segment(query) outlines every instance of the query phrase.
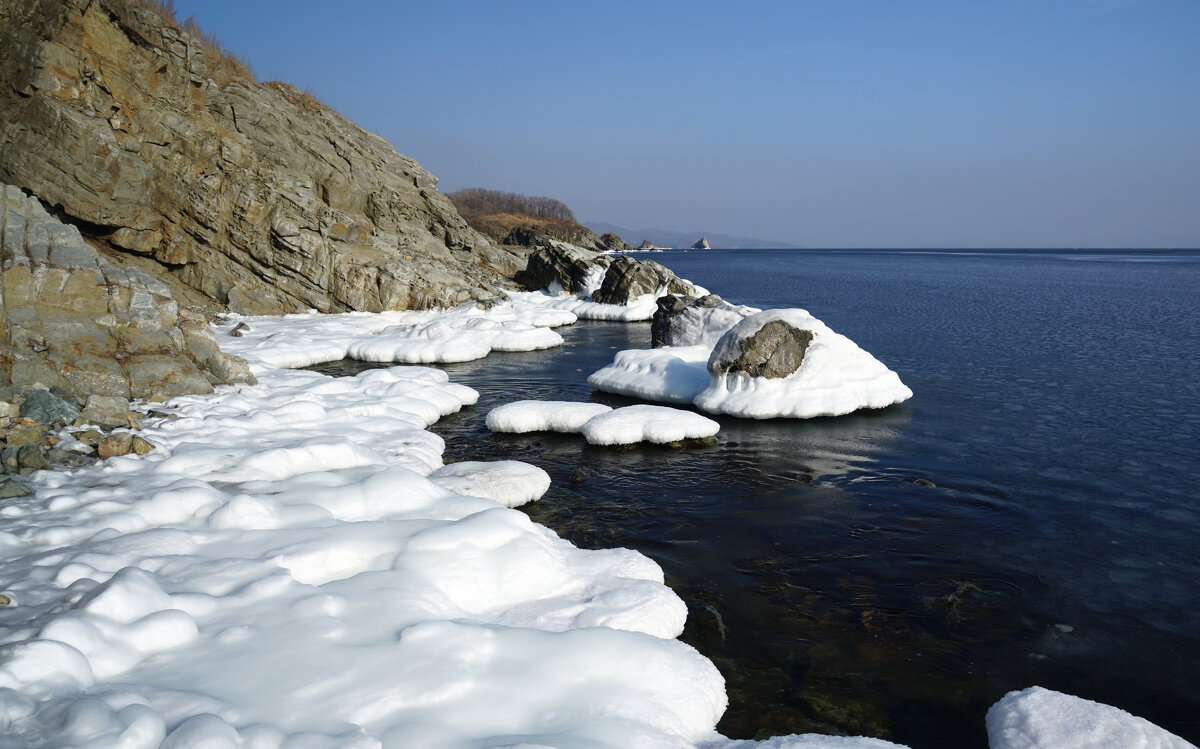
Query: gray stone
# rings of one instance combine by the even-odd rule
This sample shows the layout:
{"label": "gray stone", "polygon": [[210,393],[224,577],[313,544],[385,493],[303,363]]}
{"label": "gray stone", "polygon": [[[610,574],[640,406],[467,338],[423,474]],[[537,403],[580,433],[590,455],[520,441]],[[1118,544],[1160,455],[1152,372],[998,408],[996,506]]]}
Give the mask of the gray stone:
{"label": "gray stone", "polygon": [[783,378],[795,372],[802,364],[806,350],[814,337],[811,331],[799,329],[782,320],[773,320],[765,324],[755,333],[740,339],[732,346],[718,346],[710,357],[708,368],[711,373],[719,375],[731,372],[742,372],[752,377]]}
{"label": "gray stone", "polygon": [[19,447],[17,457],[18,467],[23,470],[42,470],[50,467],[45,455],[45,448],[39,444],[27,444]]}
{"label": "gray stone", "polygon": [[23,484],[11,479],[0,480],[0,499],[7,499],[28,496],[33,493],[30,489]]}
{"label": "gray stone", "polygon": [[47,391],[38,389],[30,389],[20,407],[20,416],[45,424],[60,423],[69,423],[79,416],[80,412],[70,404]]}
{"label": "gray stone", "polygon": [[652,348],[658,348],[668,345],[674,318],[689,305],[686,300],[672,294],[667,294],[657,300],[657,309],[651,321],[651,336]]}
{"label": "gray stone", "polygon": [[19,426],[9,429],[4,435],[7,445],[14,447],[20,447],[29,444],[40,444],[45,441],[47,433],[45,427],[41,426]]}
{"label": "gray stone", "polygon": [[646,294],[656,293],[664,287],[668,293],[683,296],[693,296],[691,285],[677,278],[670,270],[655,262],[647,260],[638,261],[626,256],[617,256],[608,267],[601,286],[592,296],[592,301],[610,304],[627,304]]}
{"label": "gray stone", "polygon": [[84,409],[81,414],[82,419],[89,424],[94,424],[103,428],[108,429],[128,425],[130,416],[128,399],[117,396],[108,396],[90,395],[87,400]]}
{"label": "gray stone", "polygon": [[584,287],[584,281],[595,265],[608,265],[611,259],[603,254],[560,242],[539,250],[530,256],[525,269],[515,274],[514,280],[526,288],[532,290],[546,289],[557,283],[565,291],[578,294]]}

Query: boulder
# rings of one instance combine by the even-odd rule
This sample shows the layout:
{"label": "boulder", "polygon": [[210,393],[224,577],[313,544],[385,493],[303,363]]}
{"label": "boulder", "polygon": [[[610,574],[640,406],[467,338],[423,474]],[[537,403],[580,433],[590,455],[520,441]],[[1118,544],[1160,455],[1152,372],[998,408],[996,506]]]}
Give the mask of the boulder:
{"label": "boulder", "polygon": [[592,301],[600,303],[625,305],[647,294],[654,294],[664,289],[669,293],[685,296],[691,296],[693,290],[691,285],[676,277],[672,271],[657,263],[647,260],[638,261],[626,256],[618,256],[613,260],[605,274],[601,287],[592,295]]}
{"label": "boulder", "polygon": [[515,274],[514,279],[527,289],[536,290],[551,288],[556,284],[568,293],[578,293],[585,290],[586,280],[593,266],[607,266],[612,260],[603,254],[565,243],[557,242],[532,254],[525,269]]}
{"label": "boulder", "polygon": [[715,376],[739,371],[755,378],[783,378],[793,373],[801,366],[807,349],[813,338],[812,331],[797,328],[782,320],[773,320],[766,323],[756,332],[744,337],[732,335],[723,336],[710,356],[708,363],[708,371]]}
{"label": "boulder", "polygon": [[128,432],[115,432],[101,439],[97,445],[97,452],[100,458],[102,459],[129,454],[133,448],[133,442],[134,436]]}
{"label": "boulder", "polygon": [[670,295],[658,299],[659,308],[652,320],[652,346],[656,348],[663,346],[673,346],[714,345],[724,333],[743,319],[758,312],[756,308],[730,304],[717,295],[709,294],[691,301]]}
{"label": "boulder", "polygon": [[80,414],[79,410],[69,403],[47,391],[35,388],[31,388],[25,395],[20,407],[20,416],[24,417],[43,424],[51,424],[58,423],[67,424],[73,422]]}

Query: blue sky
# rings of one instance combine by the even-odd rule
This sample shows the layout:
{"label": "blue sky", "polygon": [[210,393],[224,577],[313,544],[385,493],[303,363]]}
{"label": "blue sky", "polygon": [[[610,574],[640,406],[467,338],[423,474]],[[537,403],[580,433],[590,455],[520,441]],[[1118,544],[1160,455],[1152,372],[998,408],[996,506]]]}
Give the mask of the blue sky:
{"label": "blue sky", "polygon": [[180,20],[190,15],[247,59],[261,80],[282,79],[305,89],[418,161],[440,179],[443,191],[474,186],[551,196],[570,204],[579,218],[628,226],[740,234],[812,247],[1200,247],[1200,0],[796,0],[792,2],[363,2],[174,0]]}

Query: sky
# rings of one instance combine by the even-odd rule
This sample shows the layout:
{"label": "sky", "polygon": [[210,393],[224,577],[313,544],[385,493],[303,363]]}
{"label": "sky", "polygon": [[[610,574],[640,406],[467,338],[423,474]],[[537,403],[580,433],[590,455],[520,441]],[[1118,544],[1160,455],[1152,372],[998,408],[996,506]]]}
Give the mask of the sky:
{"label": "sky", "polygon": [[307,90],[367,130],[376,132],[439,178],[442,191],[479,187],[554,197],[568,204],[579,219],[628,227],[736,234],[809,247],[1200,247],[1200,0],[795,0],[592,2],[320,2],[316,0],[173,0],[180,21],[190,16],[246,59],[260,80],[283,80]]}

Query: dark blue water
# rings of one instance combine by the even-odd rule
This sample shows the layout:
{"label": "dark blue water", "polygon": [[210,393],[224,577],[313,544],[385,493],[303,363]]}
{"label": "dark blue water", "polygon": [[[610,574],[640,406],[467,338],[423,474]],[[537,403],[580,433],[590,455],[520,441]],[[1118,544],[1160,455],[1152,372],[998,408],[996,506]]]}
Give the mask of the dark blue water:
{"label": "dark blue water", "polygon": [[584,380],[618,349],[649,346],[648,324],[582,323],[563,330],[568,345],[549,352],[494,355],[478,363],[448,366],[452,378],[481,390],[480,404],[436,426],[450,441],[447,459],[514,457],[544,466],[554,478],[553,489],[527,512],[582,547],[635,547],[657,560],[691,611],[684,639],[716,662],[727,680],[731,704],[719,730],[743,738],[812,731],[873,735],[915,747],[986,747],[984,713],[1004,693],[1036,684],[1121,707],[1200,744],[1200,507],[1200,252],[950,253],[771,251],[664,252],[653,259],[734,302],[766,307],[802,306],[893,368],[917,395],[903,406],[834,419],[753,422],[725,418],[717,445],[689,448],[594,449],[575,437],[490,435],[482,424],[490,407],[519,398],[592,399],[616,405],[633,401],[591,392]]}

